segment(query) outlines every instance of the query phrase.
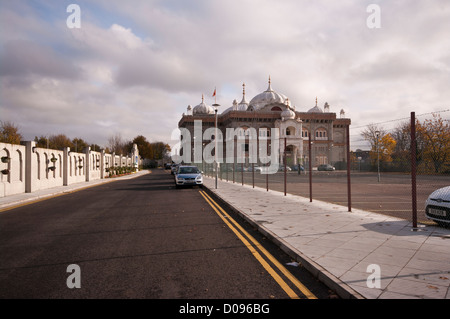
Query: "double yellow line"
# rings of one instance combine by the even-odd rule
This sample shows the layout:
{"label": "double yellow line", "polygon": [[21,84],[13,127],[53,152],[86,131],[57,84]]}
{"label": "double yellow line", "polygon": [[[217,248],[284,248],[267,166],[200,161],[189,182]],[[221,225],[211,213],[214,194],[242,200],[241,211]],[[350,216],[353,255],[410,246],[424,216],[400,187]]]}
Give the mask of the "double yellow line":
{"label": "double yellow line", "polygon": [[313,294],[279,262],[252,236],[246,231],[205,192],[203,191],[199,191],[202,196],[224,222],[236,235],[250,251],[253,255],[261,264],[287,294],[291,298],[296,299],[300,298],[279,274],[274,269],[262,256],[263,255],[296,287],[297,287],[306,298],[311,299],[317,299],[315,295]]}

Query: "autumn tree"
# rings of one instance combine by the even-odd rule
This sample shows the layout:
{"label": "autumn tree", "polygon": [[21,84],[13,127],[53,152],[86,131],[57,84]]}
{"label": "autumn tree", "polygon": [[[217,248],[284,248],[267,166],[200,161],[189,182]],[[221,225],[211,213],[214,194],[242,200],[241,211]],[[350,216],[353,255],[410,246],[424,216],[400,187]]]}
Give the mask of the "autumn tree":
{"label": "autumn tree", "polygon": [[387,133],[379,139],[379,143],[378,147],[379,157],[381,162],[392,162],[392,154],[393,154],[395,150],[396,142],[395,140],[390,133]]}
{"label": "autumn tree", "polygon": [[170,151],[170,146],[162,142],[149,142],[143,135],[137,135],[133,140],[128,143],[128,148],[130,153],[133,144],[136,144],[139,150],[140,156],[146,159],[159,160],[163,159],[166,154]]}
{"label": "autumn tree", "polygon": [[[445,165],[448,165],[450,161],[450,125],[448,121],[444,121],[439,114],[433,114],[433,119],[427,119],[421,124],[417,125],[416,130],[417,134],[423,138],[423,157],[425,161],[429,161],[433,164],[435,173],[439,173],[444,169]],[[418,146],[422,143],[418,140]]]}
{"label": "autumn tree", "polygon": [[[391,135],[395,139],[396,143],[395,149],[392,155],[393,160],[395,164],[399,169],[403,171],[407,167],[410,171],[411,153],[411,121],[407,121],[401,123],[396,127],[392,130]],[[422,154],[423,154],[424,141],[423,134],[416,130],[416,160],[418,165],[422,162],[423,158]],[[418,120],[416,120],[416,126],[418,127],[420,124]]]}
{"label": "autumn tree", "polygon": [[56,135],[52,135],[48,137],[46,136],[35,137],[34,141],[36,142],[36,146],[42,148],[47,148],[60,150],[66,147],[70,147],[70,148],[74,147],[72,142],[66,135],[62,134],[58,134]]}
{"label": "autumn tree", "polygon": [[155,143],[151,143],[152,159],[159,160],[163,159],[167,153],[171,150],[169,145],[162,142],[153,142]]}
{"label": "autumn tree", "polygon": [[379,158],[380,163],[392,162],[392,155],[395,150],[396,142],[392,135],[383,128],[374,124],[369,124],[365,130],[363,130],[361,134],[363,138],[369,142],[371,146],[370,158],[373,166],[375,166]]}
{"label": "autumn tree", "polygon": [[152,152],[150,142],[144,136],[141,135],[137,136],[130,142],[132,148],[132,144],[136,144],[138,148],[140,156],[143,158],[147,159],[151,159],[152,157]]}
{"label": "autumn tree", "polygon": [[19,131],[19,130],[18,126],[17,126],[11,122],[7,121],[3,122],[4,121],[0,121],[0,142],[4,143],[15,144],[20,144],[21,141],[23,137],[22,136]]}

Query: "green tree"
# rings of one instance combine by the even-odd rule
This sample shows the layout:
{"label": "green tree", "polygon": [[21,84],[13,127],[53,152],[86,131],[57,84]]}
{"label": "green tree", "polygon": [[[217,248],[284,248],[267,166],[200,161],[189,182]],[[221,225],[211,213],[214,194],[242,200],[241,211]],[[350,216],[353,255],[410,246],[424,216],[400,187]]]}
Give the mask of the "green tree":
{"label": "green tree", "polygon": [[81,138],[74,138],[73,140],[72,138],[73,147],[73,151],[81,153],[89,146],[89,144]]}

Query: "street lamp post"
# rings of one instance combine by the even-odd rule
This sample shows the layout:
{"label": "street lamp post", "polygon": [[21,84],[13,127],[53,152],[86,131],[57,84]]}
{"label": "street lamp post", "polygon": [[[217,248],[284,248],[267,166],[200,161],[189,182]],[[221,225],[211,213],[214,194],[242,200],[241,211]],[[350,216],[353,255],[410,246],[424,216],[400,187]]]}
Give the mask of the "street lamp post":
{"label": "street lamp post", "polygon": [[377,131],[375,132],[377,140],[376,142],[377,158],[377,170],[378,182],[380,182],[380,169],[379,152],[379,139],[380,131]]}

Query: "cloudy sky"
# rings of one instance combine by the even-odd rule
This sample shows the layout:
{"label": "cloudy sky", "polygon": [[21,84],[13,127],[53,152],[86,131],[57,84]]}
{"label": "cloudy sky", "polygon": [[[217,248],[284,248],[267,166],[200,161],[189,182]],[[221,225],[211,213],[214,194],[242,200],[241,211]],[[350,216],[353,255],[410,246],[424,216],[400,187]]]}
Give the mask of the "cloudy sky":
{"label": "cloudy sky", "polygon": [[[313,1],[223,0],[96,0],[89,1],[35,0],[0,1],[0,120],[14,122],[27,140],[37,135],[66,134],[69,138],[80,137],[90,142],[105,146],[109,137],[118,133],[126,140],[142,134],[150,141],[170,141],[171,134],[189,104],[193,106],[200,104],[202,93],[209,105],[214,104],[213,91],[217,87],[217,103],[221,104],[220,112],[231,106],[233,100],[242,98],[242,82],[246,83],[247,100],[265,90],[270,74],[273,89],[287,96],[298,111],[305,111],[314,106],[316,95],[320,106],[328,102],[332,111],[338,113],[342,108],[352,120],[353,149],[360,146],[359,130],[369,123],[381,123],[407,117],[414,111],[419,114],[450,109],[450,1],[446,0],[369,0],[317,0]],[[66,10],[71,2],[80,6],[80,28],[68,28],[67,19],[72,13]],[[370,4],[377,4],[381,10],[379,28],[368,28],[368,19],[373,22],[374,11],[367,11]],[[450,112],[442,112],[442,117],[449,119]]]}

